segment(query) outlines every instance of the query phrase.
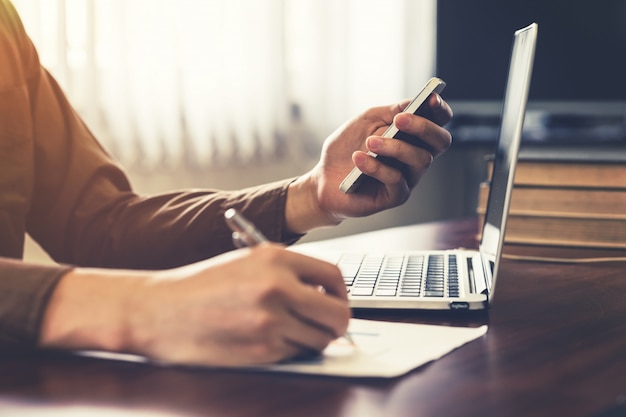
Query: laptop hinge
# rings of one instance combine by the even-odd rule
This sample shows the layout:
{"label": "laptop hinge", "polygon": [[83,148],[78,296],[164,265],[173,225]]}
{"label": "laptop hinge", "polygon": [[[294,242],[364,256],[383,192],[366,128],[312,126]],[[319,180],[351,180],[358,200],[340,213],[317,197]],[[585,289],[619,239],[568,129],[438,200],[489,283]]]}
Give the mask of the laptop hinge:
{"label": "laptop hinge", "polygon": [[484,270],[484,265],[481,254],[478,253],[473,256],[471,261],[473,274],[474,288],[475,293],[485,294],[489,293],[488,289],[487,274],[488,272]]}

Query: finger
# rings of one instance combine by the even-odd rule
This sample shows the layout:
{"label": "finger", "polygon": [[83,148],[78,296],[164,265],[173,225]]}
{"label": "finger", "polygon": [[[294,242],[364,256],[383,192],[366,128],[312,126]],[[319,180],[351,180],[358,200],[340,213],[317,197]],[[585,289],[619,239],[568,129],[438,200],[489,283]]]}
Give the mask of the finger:
{"label": "finger", "polygon": [[426,143],[422,146],[407,143],[406,141],[375,136],[371,136],[366,139],[366,146],[368,150],[378,154],[378,160],[385,162],[390,160],[395,162],[390,165],[396,168],[402,167],[405,165],[429,165],[437,151],[432,149]]}
{"label": "finger", "polygon": [[298,253],[285,250],[285,256],[284,261],[298,276],[300,280],[314,287],[321,286],[328,293],[342,300],[347,300],[347,291],[340,271],[336,265],[328,262]]}
{"label": "finger", "polygon": [[298,318],[305,325],[319,329],[334,337],[337,337],[345,332],[351,313],[349,306],[347,301],[320,291],[310,286],[302,286],[298,289],[290,292],[290,298],[288,304],[294,316]]}
{"label": "finger", "polygon": [[432,93],[427,100],[425,104],[420,107],[418,114],[432,121],[441,127],[446,124],[453,118],[453,113],[448,103],[444,100],[437,93]]}
{"label": "finger", "polygon": [[[414,146],[423,147],[431,151],[435,158],[450,147],[452,140],[450,133],[445,129],[433,122],[423,117],[405,113],[401,113],[394,118],[394,122],[397,128],[406,135],[402,136],[402,141]],[[398,154],[396,155],[386,155],[388,156],[397,157],[402,155]],[[407,137],[406,134],[407,134],[413,137]]]}
{"label": "finger", "polygon": [[390,159],[395,161],[394,167],[398,168],[398,164],[402,172],[407,166],[417,168],[421,171],[425,171],[431,164],[434,158],[435,150],[426,149],[421,146],[414,146],[403,141],[380,137],[368,137],[366,141],[367,148],[379,155],[379,160],[385,161]]}
{"label": "finger", "polygon": [[[314,326],[333,335],[337,335],[344,331],[350,318],[350,311],[347,301],[347,291],[340,270],[333,264],[312,257],[282,249],[277,251],[268,246],[264,246],[268,255],[277,257],[273,263],[277,262],[283,266],[286,273],[285,277],[291,277],[291,279],[281,279],[284,285],[279,292],[284,304],[293,315],[309,326]],[[323,292],[318,291],[319,287],[324,288]]]}
{"label": "finger", "polygon": [[[414,187],[421,177],[432,164],[434,158],[430,152],[422,148],[410,146],[411,159],[411,163],[400,163],[396,160],[391,158],[384,160],[379,155],[379,158],[374,158],[367,154],[362,152],[353,156],[353,160],[355,164],[362,172],[384,184],[390,197],[394,200],[403,196],[408,197],[410,189]],[[388,165],[387,160],[397,162],[393,165]]]}
{"label": "finger", "polygon": [[305,326],[314,327],[332,336],[336,337],[344,332],[347,326],[351,313],[347,300],[347,291],[339,268],[332,264],[318,259],[294,252],[284,251],[284,257],[283,261],[287,268],[297,275],[298,280],[289,281],[293,284],[284,293],[287,298],[286,302],[294,316]]}
{"label": "finger", "polygon": [[285,342],[290,345],[296,347],[301,351],[308,352],[318,352],[323,350],[330,342],[338,337],[345,332],[343,326],[337,330],[318,325],[318,323],[312,322],[308,318],[300,316],[298,312],[292,311],[293,322],[290,327],[286,331],[285,338]]}

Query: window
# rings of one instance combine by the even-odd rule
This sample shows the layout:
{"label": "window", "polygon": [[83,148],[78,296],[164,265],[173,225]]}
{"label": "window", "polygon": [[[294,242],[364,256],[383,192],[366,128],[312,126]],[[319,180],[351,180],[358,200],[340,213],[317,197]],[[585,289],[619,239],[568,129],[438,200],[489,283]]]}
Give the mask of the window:
{"label": "window", "polygon": [[[293,152],[317,151],[324,138],[341,123],[370,106],[390,103],[412,95],[434,71],[435,0],[13,0],[39,52],[42,62],[56,77],[99,140],[127,166],[140,166],[147,169],[185,165],[202,166],[258,160],[272,162]],[[294,137],[294,131],[304,131],[308,134]]]}

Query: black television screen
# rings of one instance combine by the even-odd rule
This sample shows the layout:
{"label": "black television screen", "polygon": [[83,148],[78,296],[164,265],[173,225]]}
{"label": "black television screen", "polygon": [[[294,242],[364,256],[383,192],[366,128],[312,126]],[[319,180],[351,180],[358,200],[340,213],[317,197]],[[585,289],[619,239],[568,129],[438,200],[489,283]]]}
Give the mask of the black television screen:
{"label": "black television screen", "polygon": [[496,141],[499,123],[499,113],[507,76],[513,33],[533,22],[538,24],[538,37],[527,111],[524,125],[523,144],[621,145],[626,144],[626,0],[437,0],[437,41],[436,74],[448,83],[443,96],[454,108],[455,117],[448,126],[457,142]]}
{"label": "black television screen", "polygon": [[513,32],[535,21],[539,25],[538,38],[532,82],[529,97],[529,101],[626,102],[626,0],[450,0],[438,0],[437,19],[437,74],[448,83],[445,94],[447,100],[501,100],[504,90]]}

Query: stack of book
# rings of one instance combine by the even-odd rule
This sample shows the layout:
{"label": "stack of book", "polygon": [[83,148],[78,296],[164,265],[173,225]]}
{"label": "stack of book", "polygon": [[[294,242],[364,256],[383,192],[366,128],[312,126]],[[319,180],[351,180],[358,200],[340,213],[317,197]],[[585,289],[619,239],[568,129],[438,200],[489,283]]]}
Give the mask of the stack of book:
{"label": "stack of book", "polygon": [[[626,249],[626,149],[609,151],[561,149],[555,150],[539,149],[520,152],[518,161],[505,236],[505,243],[514,244],[595,248]],[[482,224],[484,216],[489,188],[489,178],[480,185],[477,211]],[[494,161],[488,159],[488,173]]]}

